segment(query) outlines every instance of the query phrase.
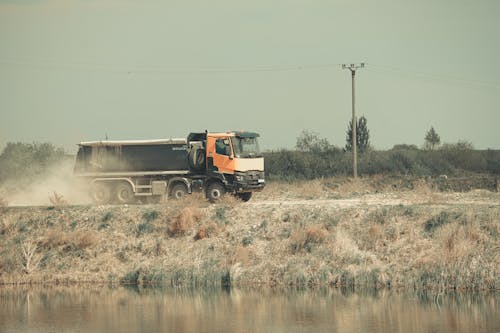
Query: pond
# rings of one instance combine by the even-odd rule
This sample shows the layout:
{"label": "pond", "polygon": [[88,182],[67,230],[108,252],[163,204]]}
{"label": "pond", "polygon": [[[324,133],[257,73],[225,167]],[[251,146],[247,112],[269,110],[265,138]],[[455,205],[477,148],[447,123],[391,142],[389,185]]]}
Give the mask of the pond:
{"label": "pond", "polygon": [[417,294],[386,290],[375,292],[356,292],[338,289],[287,292],[268,290],[257,291],[225,290],[187,290],[116,287],[57,287],[38,287],[24,288],[4,287],[0,288],[0,332],[187,332],[394,332],[500,332],[500,315],[498,309],[498,293],[469,294],[463,293],[429,294]]}

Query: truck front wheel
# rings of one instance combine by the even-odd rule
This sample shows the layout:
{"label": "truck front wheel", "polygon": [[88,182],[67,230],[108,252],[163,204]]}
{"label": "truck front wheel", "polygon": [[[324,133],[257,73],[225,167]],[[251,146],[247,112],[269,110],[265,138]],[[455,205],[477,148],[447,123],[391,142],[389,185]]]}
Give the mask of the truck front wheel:
{"label": "truck front wheel", "polygon": [[92,199],[96,204],[103,205],[109,203],[109,202],[111,198],[111,189],[106,184],[102,183],[94,183],[91,188],[90,195]]}
{"label": "truck front wheel", "polygon": [[209,201],[213,203],[219,200],[225,193],[225,189],[223,185],[221,183],[217,182],[211,182],[207,187],[206,192],[206,196]]}

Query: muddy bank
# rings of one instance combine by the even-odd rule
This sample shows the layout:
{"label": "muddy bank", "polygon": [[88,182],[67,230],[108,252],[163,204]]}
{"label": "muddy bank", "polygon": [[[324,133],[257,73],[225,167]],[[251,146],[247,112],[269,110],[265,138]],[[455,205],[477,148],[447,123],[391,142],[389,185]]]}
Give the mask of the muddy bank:
{"label": "muddy bank", "polygon": [[411,289],[499,289],[500,248],[498,238],[500,226],[500,196],[494,192],[443,193],[430,190],[375,193],[364,193],[359,188],[342,196],[333,190],[318,198],[313,195],[317,185],[306,184],[301,193],[300,187],[286,192],[284,185],[272,186],[247,204],[229,198],[218,204],[210,204],[195,196],[183,201],[156,205],[134,206],[83,206],[3,207],[0,213],[0,284],[82,282],[156,284],[197,287],[201,286],[284,287],[328,286],[404,287]]}

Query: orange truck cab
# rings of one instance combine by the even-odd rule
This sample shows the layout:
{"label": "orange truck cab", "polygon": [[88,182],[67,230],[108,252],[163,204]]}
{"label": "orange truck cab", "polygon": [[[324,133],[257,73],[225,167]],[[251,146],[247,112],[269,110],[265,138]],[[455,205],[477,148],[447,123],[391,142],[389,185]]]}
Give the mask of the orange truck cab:
{"label": "orange truck cab", "polygon": [[205,187],[207,198],[212,201],[216,200],[226,192],[230,192],[241,198],[242,200],[247,201],[251,198],[253,192],[262,190],[265,186],[264,167],[264,158],[260,151],[258,141],[259,134],[253,132],[235,131],[231,131],[223,133],[191,133],[188,137],[188,142],[195,141],[203,142],[205,146],[206,170]]}

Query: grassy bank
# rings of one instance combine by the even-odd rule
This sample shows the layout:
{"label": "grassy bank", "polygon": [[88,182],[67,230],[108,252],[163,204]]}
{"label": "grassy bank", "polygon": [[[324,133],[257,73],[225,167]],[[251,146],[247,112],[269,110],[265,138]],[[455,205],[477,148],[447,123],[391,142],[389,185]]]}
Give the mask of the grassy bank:
{"label": "grassy bank", "polygon": [[416,185],[412,188],[375,187],[368,181],[337,183],[335,179],[298,183],[273,183],[250,203],[243,203],[230,198],[212,206],[196,195],[180,202],[146,206],[102,206],[8,207],[0,208],[0,283],[62,283],[81,282],[159,284],[194,287],[209,286],[229,286],[256,287],[262,285],[280,287],[332,286],[361,286],[372,287],[395,286],[413,289],[499,289],[500,248],[498,239],[500,228],[500,197],[498,193],[479,191],[459,194],[438,192],[425,184]]}

